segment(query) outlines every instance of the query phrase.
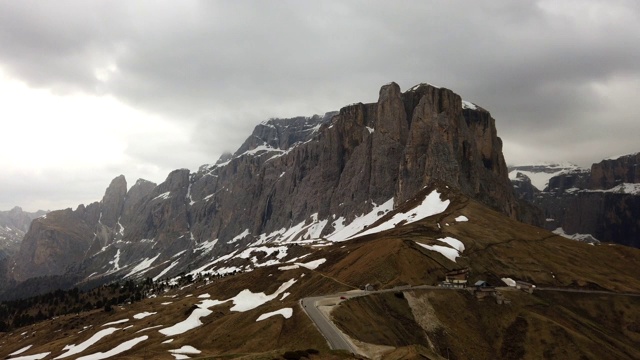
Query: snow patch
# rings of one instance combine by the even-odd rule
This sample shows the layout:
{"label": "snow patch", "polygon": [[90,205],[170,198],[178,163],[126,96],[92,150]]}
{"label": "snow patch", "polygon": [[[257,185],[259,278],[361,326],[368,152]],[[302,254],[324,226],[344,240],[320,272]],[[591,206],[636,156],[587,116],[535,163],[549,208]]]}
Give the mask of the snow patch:
{"label": "snow patch", "polygon": [[153,201],[157,199],[161,199],[165,200],[169,198],[170,196],[170,191],[163,193],[153,198],[151,201]]}
{"label": "snow patch", "polygon": [[232,298],[234,306],[229,310],[239,312],[244,312],[255,308],[262,305],[267,302],[273,300],[293,285],[296,281],[295,279],[291,279],[284,283],[271,295],[267,295],[263,292],[258,293],[254,293],[247,289],[240,292],[236,297]]}
{"label": "snow patch", "polygon": [[266,313],[259,316],[256,320],[256,322],[258,322],[273,316],[278,315],[282,315],[285,319],[289,319],[292,315],[293,313],[293,309],[289,307],[285,308],[271,312]]}
{"label": "snow patch", "polygon": [[169,350],[169,352],[177,354],[199,354],[202,352],[192,346],[188,345],[185,345],[180,348],[181,349]]}
{"label": "snow patch", "polygon": [[561,236],[565,238],[574,240],[591,244],[600,244],[600,241],[594,237],[590,234],[582,234],[578,233],[572,234],[567,234],[562,227],[559,227],[552,231],[552,232],[557,235]]}
{"label": "snow patch", "polygon": [[214,247],[218,241],[218,239],[215,239],[211,240],[200,243],[198,247],[193,250],[193,252],[202,251],[205,253],[210,252]]}
{"label": "snow patch", "polygon": [[119,262],[120,258],[120,249],[117,249],[116,255],[115,255],[113,260],[109,262],[109,263],[113,265],[113,270],[111,271],[116,271],[120,270]]}
{"label": "snow patch", "polygon": [[548,186],[549,181],[552,177],[571,172],[581,171],[583,170],[576,165],[568,163],[554,164],[542,163],[544,164],[530,165],[531,168],[537,167],[541,168],[540,171],[522,170],[516,169],[511,171],[508,175],[510,180],[516,180],[518,173],[520,173],[526,176],[531,180],[531,184],[539,190],[542,191]]}
{"label": "snow patch", "polygon": [[316,260],[305,263],[295,263],[295,265],[298,265],[302,267],[306,268],[310,270],[314,270],[322,264],[326,262],[326,260],[325,258],[321,258]]}
{"label": "snow patch", "polygon": [[146,259],[142,261],[127,274],[124,278],[125,278],[129,277],[138,273],[143,273],[149,270],[150,267],[160,255],[160,253],[153,258],[146,258]]}
{"label": "snow patch", "polygon": [[430,216],[444,212],[450,203],[450,200],[441,200],[440,194],[437,190],[433,190],[430,194],[426,196],[422,203],[414,208],[405,213],[397,213],[389,220],[375,227],[358,234],[356,235],[361,236],[376,233],[394,228],[401,222],[406,221],[407,224],[412,223]]}
{"label": "snow patch", "polygon": [[451,237],[447,237],[443,238],[440,238],[436,240],[447,243],[450,246],[460,252],[464,252],[465,248],[464,244],[459,240]]}
{"label": "snow patch", "polygon": [[242,239],[248,235],[250,234],[249,229],[245,229],[242,233],[236,236],[228,242],[228,244],[232,244]]}
{"label": "snow patch", "polygon": [[25,352],[30,349],[33,345],[28,345],[8,355],[9,356],[17,355]]}
{"label": "snow patch", "polygon": [[477,106],[474,104],[465,100],[462,100],[462,108],[464,109],[477,110]]}
{"label": "snow patch", "polygon": [[291,265],[278,267],[278,270],[285,271],[289,270],[298,269],[299,267],[299,265],[295,264],[293,265]]}
{"label": "snow patch", "polygon": [[603,160],[616,160],[620,158],[627,157],[632,157],[637,155],[640,154],[640,152],[631,154],[618,155],[612,156],[605,159]]}
{"label": "snow patch", "polygon": [[470,220],[466,217],[467,216],[462,215],[461,215],[455,218],[456,223],[457,222],[466,222]]}
{"label": "snow patch", "polygon": [[614,193],[627,194],[636,195],[640,195],[640,183],[622,183],[612,188],[604,190],[584,190],[587,192],[595,192]]}
{"label": "snow patch", "polygon": [[149,316],[157,314],[157,312],[144,312],[136,314],[132,317],[135,319],[142,319]]}
{"label": "snow patch", "polygon": [[157,326],[153,326],[141,329],[141,330],[136,331],[136,333],[138,333],[150,330],[161,327],[165,326],[163,325],[155,325]]}
{"label": "snow patch", "polygon": [[172,326],[158,331],[167,336],[171,336],[178,335],[198,327],[202,325],[200,318],[210,315],[213,312],[208,308],[232,301],[234,306],[230,308],[231,311],[240,312],[251,310],[262,305],[267,302],[276,298],[283,293],[297,281],[296,279],[292,279],[282,284],[273,294],[267,295],[263,292],[258,293],[254,293],[247,289],[243,290],[234,297],[226,300],[216,300],[204,299],[190,315],[187,319]]}
{"label": "snow patch", "polygon": [[425,249],[438,252],[450,260],[456,263],[455,259],[460,256],[458,250],[454,249],[450,247],[437,245],[427,245],[415,242]]}
{"label": "snow patch", "polygon": [[77,358],[77,360],[100,360],[109,358],[129,350],[134,346],[139,343],[148,339],[148,335],[145,335],[140,337],[129,340],[124,342],[112,349],[106,352],[100,352]]}
{"label": "snow patch", "polygon": [[368,213],[357,217],[345,227],[344,224],[345,219],[342,217],[338,218],[333,224],[336,230],[326,238],[332,241],[337,242],[347,240],[363,230],[367,226],[372,224],[385,214],[393,210],[394,203],[394,199],[392,198],[381,205],[375,207]]}
{"label": "snow patch", "polygon": [[52,352],[47,352],[43,353],[36,354],[30,355],[28,355],[12,358],[9,360],[39,360],[44,358],[50,354]]}
{"label": "snow patch", "polygon": [[129,319],[127,318],[125,319],[123,319],[111,322],[106,323],[102,325],[102,327],[106,326],[119,324],[124,323],[129,321]]}
{"label": "snow patch", "polygon": [[56,359],[62,359],[73,355],[78,354],[84,351],[96,343],[103,338],[113,333],[120,329],[111,327],[106,329],[101,330],[85,341],[77,345],[74,344],[65,346],[62,350],[67,352],[55,358]]}
{"label": "snow patch", "polygon": [[175,261],[163,270],[156,276],[153,279],[153,281],[157,281],[158,280],[167,273],[174,267],[179,263],[179,261]]}
{"label": "snow patch", "polygon": [[212,312],[211,310],[204,308],[198,308],[193,310],[187,319],[172,326],[158,331],[166,336],[174,336],[188,331],[198,327],[203,324],[200,320],[200,318],[210,315]]}

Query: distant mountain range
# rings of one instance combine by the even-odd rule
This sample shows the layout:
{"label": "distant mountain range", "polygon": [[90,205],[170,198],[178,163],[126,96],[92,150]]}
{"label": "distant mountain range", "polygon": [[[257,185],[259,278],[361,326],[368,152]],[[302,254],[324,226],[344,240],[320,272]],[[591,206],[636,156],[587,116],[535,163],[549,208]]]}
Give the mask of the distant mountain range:
{"label": "distant mountain range", "polygon": [[542,209],[545,215],[545,228],[571,238],[592,242],[602,241],[640,247],[640,152],[608,159],[593,164],[590,169],[582,169],[570,164],[561,165],[553,164],[509,167],[509,176],[519,197]]}

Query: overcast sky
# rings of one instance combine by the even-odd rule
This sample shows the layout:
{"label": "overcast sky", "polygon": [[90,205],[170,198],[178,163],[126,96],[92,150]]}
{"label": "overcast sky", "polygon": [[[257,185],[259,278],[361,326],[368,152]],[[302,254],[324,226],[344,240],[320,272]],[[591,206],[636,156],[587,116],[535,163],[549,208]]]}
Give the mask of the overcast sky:
{"label": "overcast sky", "polygon": [[273,117],[321,114],[355,102],[376,102],[379,86],[394,80],[404,90],[424,81],[454,90],[464,98],[489,110],[495,119],[508,164],[568,160],[584,167],[610,156],[640,151],[640,122],[638,116],[640,85],[640,1],[494,1],[236,1],[0,1],[0,211],[18,205],[29,211],[73,207],[101,199],[110,180],[123,173],[131,187],[138,177],[161,183],[170,171],[179,167],[195,170],[204,163],[214,163],[223,151],[234,151],[260,121]]}

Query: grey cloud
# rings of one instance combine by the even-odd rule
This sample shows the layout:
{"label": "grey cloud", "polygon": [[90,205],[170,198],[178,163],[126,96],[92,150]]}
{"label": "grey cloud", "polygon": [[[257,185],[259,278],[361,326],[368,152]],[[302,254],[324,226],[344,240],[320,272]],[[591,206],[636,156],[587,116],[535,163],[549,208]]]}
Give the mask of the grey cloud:
{"label": "grey cloud", "polygon": [[[288,1],[270,2],[258,1],[198,2],[128,2],[122,1],[0,2],[0,67],[32,85],[62,91],[79,91],[110,94],[135,107],[163,115],[193,127],[191,142],[132,143],[127,150],[134,162],[156,163],[163,169],[184,167],[196,162],[214,162],[221,151],[236,149],[259,121],[276,116],[310,115],[335,110],[349,103],[376,101],[378,87],[389,81],[397,81],[404,89],[424,81],[449,88],[492,112],[505,144],[515,144],[531,150],[505,155],[511,163],[529,159],[570,160],[586,165],[608,155],[602,143],[622,152],[638,151],[633,135],[639,132],[632,109],[613,108],[610,99],[595,91],[592,85],[640,75],[640,5],[633,1],[606,1],[606,7],[613,15],[588,12],[597,1],[582,3],[576,16],[550,14],[539,1],[502,1],[394,2],[384,1],[314,2]],[[105,83],[95,78],[95,70],[113,63],[119,68]],[[572,6],[569,2],[555,1],[553,6]],[[604,123],[611,131],[600,131]]]}

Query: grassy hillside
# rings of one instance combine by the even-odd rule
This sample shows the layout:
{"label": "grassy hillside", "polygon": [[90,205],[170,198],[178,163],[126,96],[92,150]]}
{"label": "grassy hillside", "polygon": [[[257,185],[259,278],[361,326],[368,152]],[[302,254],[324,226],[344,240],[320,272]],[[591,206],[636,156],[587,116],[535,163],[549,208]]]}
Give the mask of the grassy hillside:
{"label": "grassy hillside", "polygon": [[[477,301],[470,291],[441,290],[437,291],[418,290],[405,293],[386,293],[356,298],[344,302],[333,311],[334,318],[341,328],[352,337],[370,343],[398,347],[420,344],[430,348],[444,358],[459,359],[625,359],[640,358],[640,350],[637,346],[640,340],[640,297],[549,292],[537,292],[532,295],[518,291],[505,291],[505,296],[512,301],[509,305],[499,305],[492,301]],[[425,317],[424,313],[413,309],[408,300],[412,297],[425,308],[425,304],[434,310],[426,325],[420,324],[420,316]]]}

